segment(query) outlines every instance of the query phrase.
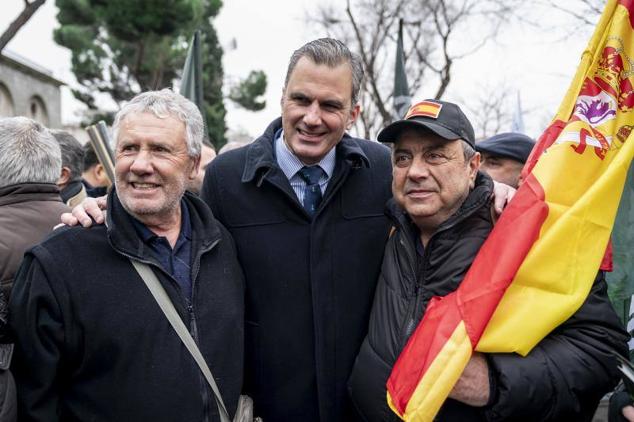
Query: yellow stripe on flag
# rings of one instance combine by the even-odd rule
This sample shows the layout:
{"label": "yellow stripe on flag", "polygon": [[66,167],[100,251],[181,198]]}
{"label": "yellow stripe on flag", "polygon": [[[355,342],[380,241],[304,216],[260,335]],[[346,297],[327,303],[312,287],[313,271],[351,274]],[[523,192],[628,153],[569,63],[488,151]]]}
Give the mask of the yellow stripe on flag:
{"label": "yellow stripe on flag", "polygon": [[[472,354],[472,346],[463,321],[461,321],[430,367],[420,381],[408,403],[405,413],[402,417],[404,421],[414,421],[421,422],[432,421],[465,368]],[[388,403],[394,411],[393,406],[388,395]]]}

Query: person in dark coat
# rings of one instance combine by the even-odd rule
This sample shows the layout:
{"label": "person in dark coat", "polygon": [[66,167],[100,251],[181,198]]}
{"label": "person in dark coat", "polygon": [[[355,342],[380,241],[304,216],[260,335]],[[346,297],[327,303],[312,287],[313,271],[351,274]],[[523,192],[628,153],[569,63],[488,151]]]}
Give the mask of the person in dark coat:
{"label": "person in dark coat", "polygon": [[12,340],[6,327],[7,317],[7,303],[16,273],[27,249],[39,242],[59,223],[60,215],[70,209],[62,202],[55,183],[61,172],[61,154],[59,146],[49,131],[33,120],[22,117],[0,118],[0,420],[8,422],[17,420],[16,390],[14,380],[8,369],[13,348]]}
{"label": "person in dark coat", "polygon": [[[311,41],[295,52],[291,59],[282,98],[282,118],[274,120],[263,134],[250,145],[218,155],[207,171],[201,195],[234,237],[247,282],[245,391],[254,398],[256,413],[266,421],[350,421],[356,418],[346,393],[346,383],[354,358],[366,331],[369,311],[389,226],[383,210],[390,193],[390,162],[388,149],[378,143],[351,137],[345,133],[360,112],[357,100],[362,73],[361,62],[341,42],[331,39]],[[305,182],[307,168],[317,170],[316,181]]]}
{"label": "person in dark coat", "polygon": [[70,210],[62,201],[58,188],[55,184],[61,172],[61,154],[59,145],[48,130],[35,121],[22,117],[0,118],[0,288],[8,299],[14,277],[26,250],[44,239],[59,223],[60,215]]}
{"label": "person in dark coat", "polygon": [[83,146],[84,155],[82,177],[82,181],[88,197],[100,197],[107,194],[107,189],[111,184],[109,179],[103,166],[100,162],[90,142]]}
{"label": "person in dark coat", "polygon": [[200,112],[192,102],[169,90],[139,94],[125,105],[116,116],[113,128],[115,141],[115,188],[108,196],[107,224],[88,229],[68,228],[57,231],[42,243],[29,250],[18,273],[10,303],[10,328],[17,342],[12,366],[18,390],[19,421],[220,421],[214,396],[201,371],[132,265],[131,260],[146,263],[156,275],[210,367],[230,414],[235,413],[242,382],[243,350],[244,281],[231,235],[213,216],[207,206],[194,195],[185,192],[187,184],[196,177],[204,127]]}
{"label": "person in dark coat", "polygon": [[[424,316],[429,300],[435,296],[444,296],[457,289],[493,225],[489,205],[492,182],[488,175],[478,172],[480,155],[475,151],[473,128],[457,105],[443,101],[427,100],[424,107],[413,106],[405,119],[387,126],[379,135],[379,140],[393,143],[393,200],[387,205],[394,229],[387,244],[371,315],[369,331],[356,360],[349,383],[350,396],[367,422],[400,420],[387,406],[386,383],[394,364],[410,336]],[[627,335],[609,301],[604,274],[599,272],[587,299],[578,311],[546,337],[525,357],[510,353],[486,354],[475,352],[435,420],[442,421],[590,421],[602,396],[613,388],[619,378],[613,353],[626,353]]]}
{"label": "person in dark coat", "polygon": [[84,151],[81,145],[74,136],[68,132],[59,130],[53,130],[51,132],[59,144],[62,155],[62,170],[56,183],[60,189],[60,195],[62,199],[69,207],[73,207],[78,204],[87,197],[87,193],[82,181],[82,173],[84,157]]}

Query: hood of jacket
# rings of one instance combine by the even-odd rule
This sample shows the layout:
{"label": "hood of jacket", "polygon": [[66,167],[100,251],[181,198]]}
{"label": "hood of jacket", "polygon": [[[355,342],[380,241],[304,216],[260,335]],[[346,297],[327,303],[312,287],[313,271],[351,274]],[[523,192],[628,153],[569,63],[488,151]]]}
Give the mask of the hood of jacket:
{"label": "hood of jacket", "polygon": [[59,189],[54,183],[22,183],[5,186],[0,188],[0,206],[24,202],[35,201],[45,201],[62,202]]}

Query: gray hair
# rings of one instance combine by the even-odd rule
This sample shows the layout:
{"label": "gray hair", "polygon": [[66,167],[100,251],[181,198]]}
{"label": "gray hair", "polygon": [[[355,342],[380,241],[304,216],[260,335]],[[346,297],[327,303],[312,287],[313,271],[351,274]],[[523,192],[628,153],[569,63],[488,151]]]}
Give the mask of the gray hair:
{"label": "gray hair", "polygon": [[52,130],[50,131],[59,144],[60,145],[62,161],[62,167],[67,167],[70,171],[70,177],[69,182],[73,182],[81,180],[83,170],[84,152],[83,147],[75,137],[66,131],[56,130]]}
{"label": "gray hair", "polygon": [[466,163],[469,163],[470,161],[476,153],[476,151],[468,142],[463,139],[461,139],[463,148],[464,159]]}
{"label": "gray hair", "polygon": [[172,117],[184,122],[186,131],[186,141],[189,156],[196,157],[200,155],[203,139],[204,125],[201,113],[195,104],[181,95],[167,88],[159,91],[150,91],[139,94],[123,106],[115,116],[112,130],[115,146],[118,141],[118,135],[121,122],[130,114],[145,113],[151,112],[158,118],[162,119]]}
{"label": "gray hair", "polygon": [[301,58],[306,57],[316,64],[321,65],[325,65],[332,68],[344,63],[350,64],[352,77],[352,90],[351,95],[352,105],[357,105],[359,98],[359,93],[364,75],[363,65],[360,57],[348,49],[345,44],[338,40],[330,38],[321,38],[309,42],[293,52],[289,63],[284,84],[284,88],[286,88],[292,72]]}
{"label": "gray hair", "polygon": [[0,118],[0,187],[23,183],[55,183],[60,176],[62,164],[60,147],[49,131],[38,123],[25,117]]}

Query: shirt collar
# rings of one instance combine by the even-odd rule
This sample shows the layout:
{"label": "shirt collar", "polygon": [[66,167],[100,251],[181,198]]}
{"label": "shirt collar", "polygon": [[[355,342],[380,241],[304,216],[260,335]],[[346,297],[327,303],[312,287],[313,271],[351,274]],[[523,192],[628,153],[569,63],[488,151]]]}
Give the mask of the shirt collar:
{"label": "shirt collar", "polygon": [[[279,130],[275,135],[275,152],[277,162],[281,169],[289,180],[305,165],[288,147],[285,141],[283,140],[284,134],[283,130]],[[327,175],[328,179],[333,175],[336,160],[336,148],[332,148],[317,165],[321,167]]]}
{"label": "shirt collar", "polygon": [[[191,225],[188,207],[184,200],[181,199],[181,229],[176,244],[181,243],[181,240],[191,240]],[[159,237],[144,224],[132,216],[132,222],[134,227],[144,243],[147,243]]]}

